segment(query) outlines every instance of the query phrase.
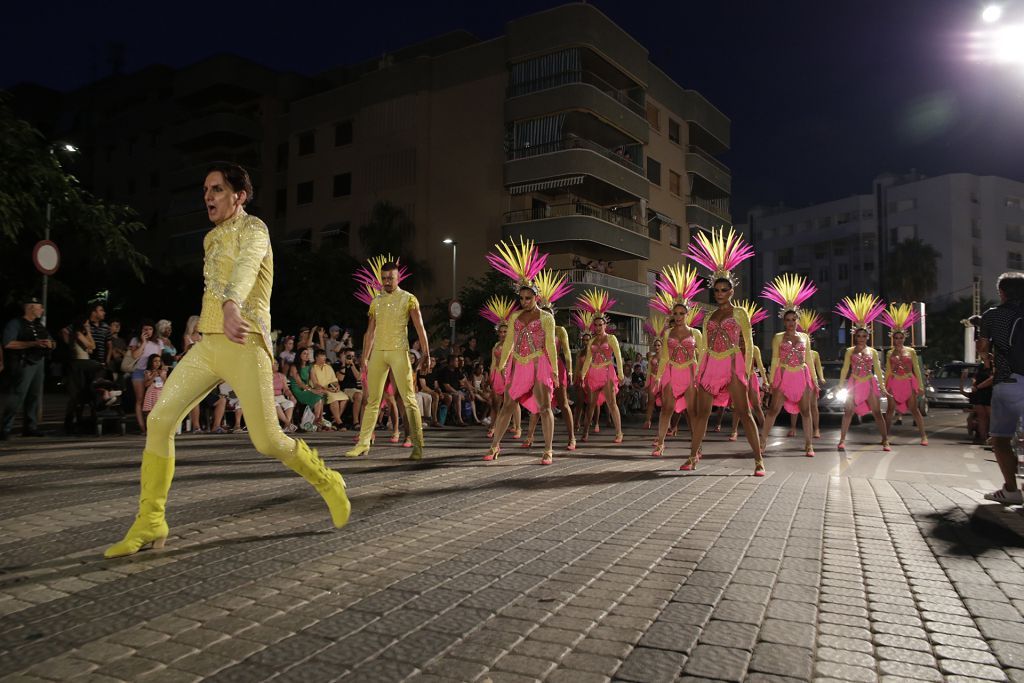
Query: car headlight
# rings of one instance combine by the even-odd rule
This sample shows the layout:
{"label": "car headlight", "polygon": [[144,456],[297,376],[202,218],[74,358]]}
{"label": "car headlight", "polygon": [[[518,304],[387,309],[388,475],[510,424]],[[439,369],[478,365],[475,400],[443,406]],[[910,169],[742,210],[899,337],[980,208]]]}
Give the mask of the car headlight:
{"label": "car headlight", "polygon": [[849,393],[849,389],[843,388],[836,393],[836,397],[839,401],[844,402],[847,400]]}
{"label": "car headlight", "polygon": [[931,393],[935,393],[936,389],[932,386],[928,386],[926,390],[927,392]]}
{"label": "car headlight", "polygon": [[830,391],[829,390],[826,394],[826,399],[828,400],[832,400],[836,397],[835,396],[834,392]]}

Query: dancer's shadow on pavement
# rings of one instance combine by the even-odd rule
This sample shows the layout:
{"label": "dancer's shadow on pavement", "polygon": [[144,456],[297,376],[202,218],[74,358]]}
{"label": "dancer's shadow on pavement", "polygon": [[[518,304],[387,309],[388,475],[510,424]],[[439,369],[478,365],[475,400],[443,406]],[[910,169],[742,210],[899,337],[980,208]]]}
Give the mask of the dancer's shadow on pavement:
{"label": "dancer's shadow on pavement", "polygon": [[993,505],[979,505],[970,516],[966,516],[959,508],[952,508],[944,512],[937,512],[924,515],[923,519],[930,521],[932,525],[928,535],[947,543],[946,552],[957,555],[972,556],[981,555],[987,550],[1009,547],[1024,547],[1024,538],[1000,520],[1000,515],[1021,514],[1005,510],[998,504]]}
{"label": "dancer's shadow on pavement", "polygon": [[[13,585],[29,585],[41,581],[49,582],[56,579],[73,578],[129,562],[143,562],[227,547],[251,544],[261,544],[282,540],[324,536],[334,533],[334,528],[309,531],[298,531],[290,533],[249,535],[230,538],[222,538],[201,543],[193,543],[182,546],[173,546],[158,551],[144,550],[137,554],[121,558],[107,559],[102,556],[102,551],[97,551],[95,555],[79,555],[19,566],[0,566],[0,590]],[[56,570],[33,575],[17,575],[23,570]]]}

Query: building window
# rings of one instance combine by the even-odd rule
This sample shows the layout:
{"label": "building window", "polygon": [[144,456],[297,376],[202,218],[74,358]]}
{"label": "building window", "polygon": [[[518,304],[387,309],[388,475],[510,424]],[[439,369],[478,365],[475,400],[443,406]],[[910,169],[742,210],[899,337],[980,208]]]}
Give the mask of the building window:
{"label": "building window", "polygon": [[793,260],[793,248],[789,247],[777,250],[777,266],[788,266],[792,264]]}
{"label": "building window", "polygon": [[1014,242],[1024,242],[1024,226],[1020,225],[1006,225],[1006,240]]}
{"label": "building window", "polygon": [[281,218],[287,216],[287,192],[286,188],[280,188],[276,190],[275,197],[275,217]]}
{"label": "building window", "polygon": [[912,198],[907,199],[903,199],[896,201],[889,201],[888,208],[890,213],[897,213],[912,210],[917,207],[916,199]]}
{"label": "building window", "polygon": [[314,153],[315,149],[315,131],[306,131],[298,135],[298,155],[302,156]]}
{"label": "building window", "polygon": [[978,246],[975,244],[972,248],[972,261],[974,266],[982,266],[982,259],[980,250]]}
{"label": "building window", "polygon": [[681,248],[682,244],[682,240],[683,228],[680,226],[674,225],[669,226],[670,233],[672,236],[671,242],[671,246],[678,248]]}
{"label": "building window", "polygon": [[851,218],[851,212],[841,212],[837,217],[837,224],[844,224],[850,222]]}
{"label": "building window", "polygon": [[837,270],[837,276],[838,280],[843,281],[847,281],[849,278],[849,272],[847,264],[843,263],[838,265]]}
{"label": "building window", "polygon": [[647,162],[647,177],[650,182],[660,186],[661,184],[661,163],[648,156]]}
{"label": "building window", "polygon": [[875,264],[872,261],[868,261],[864,263],[863,268],[865,272],[873,272],[875,268]]}
{"label": "building window", "polygon": [[975,219],[971,219],[971,233],[972,237],[980,239],[982,237],[982,233],[979,219],[973,218]]}
{"label": "building window", "polygon": [[660,109],[654,105],[649,100],[646,104],[646,117],[649,124],[654,130],[659,131],[661,130],[660,121]]}
{"label": "building window", "polygon": [[844,256],[846,253],[846,246],[845,242],[839,241],[833,243],[833,256]]}
{"label": "building window", "polygon": [[1005,201],[1005,206],[1008,208],[1021,209],[1024,205],[1024,200],[1018,197],[1007,197]]}
{"label": "building window", "polygon": [[276,165],[275,167],[276,171],[285,171],[288,167],[289,146],[287,142],[278,143],[276,157]]}
{"label": "building window", "polygon": [[648,222],[648,230],[650,239],[661,242],[662,236],[662,221],[656,217]]}
{"label": "building window", "polygon": [[352,178],[351,173],[335,174],[333,181],[333,197],[343,197],[351,195],[351,184]]}
{"label": "building window", "polygon": [[669,189],[670,193],[677,196],[681,195],[681,175],[671,170],[669,172]]}
{"label": "building window", "polygon": [[668,133],[670,141],[679,145],[681,139],[680,132],[680,123],[669,117],[668,124]]}
{"label": "building window", "polygon": [[969,195],[969,201],[974,204],[979,204],[979,198],[977,193],[972,191]]}
{"label": "building window", "polygon": [[814,250],[814,255],[815,259],[826,259],[828,255],[828,242],[823,242],[821,243],[816,243],[813,248]]}
{"label": "building window", "polygon": [[335,146],[343,146],[351,144],[353,141],[353,122],[351,119],[346,121],[340,122],[335,125]]}
{"label": "building window", "polygon": [[829,281],[830,269],[826,268],[819,268],[818,279],[818,283],[824,283]]}
{"label": "building window", "polygon": [[829,228],[832,224],[832,216],[824,216],[826,217],[819,218],[817,222],[817,228]]}
{"label": "building window", "polygon": [[296,203],[300,205],[305,204],[309,204],[313,202],[314,192],[314,186],[313,181],[306,181],[308,182],[298,183],[296,190]]}
{"label": "building window", "polygon": [[1007,252],[1007,268],[1018,270],[1024,269],[1024,258],[1020,252]]}

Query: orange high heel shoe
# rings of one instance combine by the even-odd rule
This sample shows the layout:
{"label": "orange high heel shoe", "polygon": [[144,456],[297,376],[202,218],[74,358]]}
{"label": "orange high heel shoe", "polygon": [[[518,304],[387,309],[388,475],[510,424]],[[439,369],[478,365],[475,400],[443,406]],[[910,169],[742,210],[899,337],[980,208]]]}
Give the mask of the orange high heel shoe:
{"label": "orange high heel shoe", "polygon": [[498,446],[492,446],[487,454],[483,458],[484,461],[492,461],[497,460],[500,454],[500,445]]}

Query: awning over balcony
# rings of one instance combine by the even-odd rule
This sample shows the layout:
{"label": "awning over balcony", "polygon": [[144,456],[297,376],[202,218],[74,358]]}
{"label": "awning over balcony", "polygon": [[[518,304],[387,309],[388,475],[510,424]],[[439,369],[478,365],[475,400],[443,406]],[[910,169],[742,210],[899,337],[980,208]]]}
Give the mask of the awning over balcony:
{"label": "awning over balcony", "polygon": [[568,187],[582,184],[584,181],[584,176],[580,175],[553,179],[530,183],[509,186],[508,190],[511,195],[516,195],[539,191]]}
{"label": "awning over balcony", "polygon": [[680,226],[679,222],[664,214],[659,212],[652,209],[648,209],[649,216],[649,220],[656,218],[663,224]]}

